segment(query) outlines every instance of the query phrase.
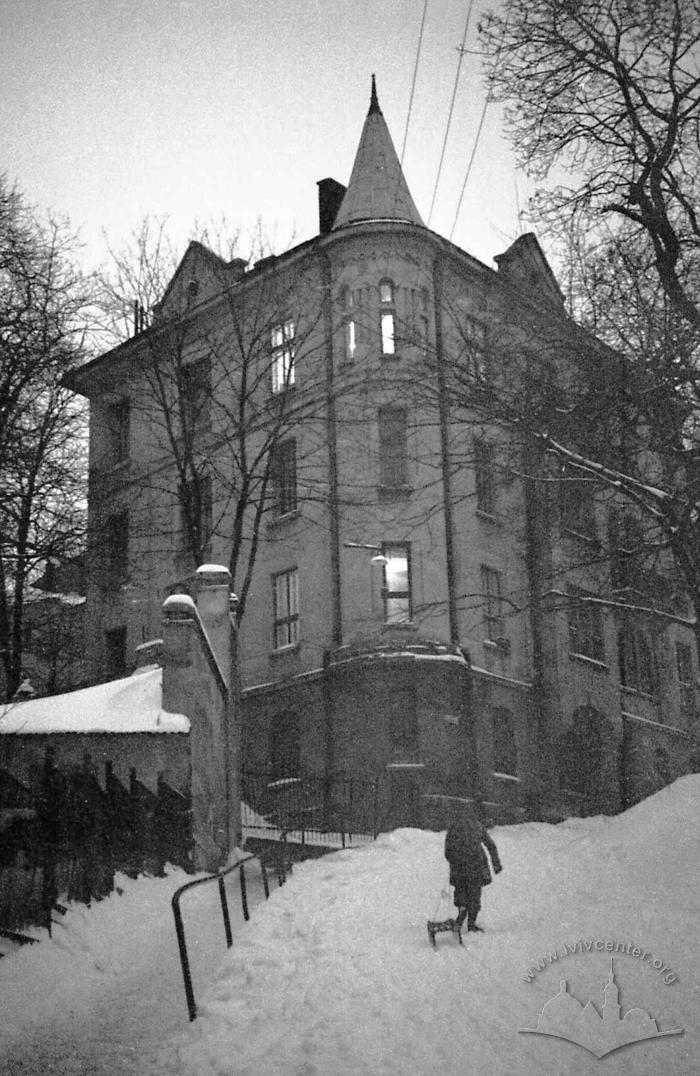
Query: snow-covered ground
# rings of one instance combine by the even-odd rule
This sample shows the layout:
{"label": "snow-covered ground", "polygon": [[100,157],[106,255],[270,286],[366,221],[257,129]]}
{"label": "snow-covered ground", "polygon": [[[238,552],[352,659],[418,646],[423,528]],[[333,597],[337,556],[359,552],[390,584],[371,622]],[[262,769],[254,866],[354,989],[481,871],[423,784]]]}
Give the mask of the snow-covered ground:
{"label": "snow-covered ground", "polygon": [[[442,834],[400,829],[369,846],[298,865],[285,886],[254,906],[250,924],[234,923],[234,947],[219,950],[221,925],[214,886],[192,891],[190,934],[196,939],[194,963],[199,1019],[188,1024],[169,903],[181,875],[125,883],[125,890],[89,910],[71,909],[53,939],[0,960],[0,1071],[11,1073],[140,1073],[144,1076],[465,1076],[592,1074],[648,1076],[697,1076],[700,1069],[700,777],[691,775],[618,817],[575,820],[556,826],[528,824],[493,830],[505,869],[484,892],[483,935],[465,934],[462,948],[451,934],[439,934],[435,951],[429,946],[424,921],[449,913]],[[620,1016],[641,1008],[657,1022],[645,1029],[677,1032],[629,1044],[601,1058],[568,1040],[518,1030],[535,1028],[546,1002],[567,992],[569,1010],[590,1001],[601,1013],[606,983],[609,1015],[611,968],[619,994]],[[643,1027],[645,1015],[637,1013],[625,1024]],[[588,1024],[599,1019],[589,1005]]]}

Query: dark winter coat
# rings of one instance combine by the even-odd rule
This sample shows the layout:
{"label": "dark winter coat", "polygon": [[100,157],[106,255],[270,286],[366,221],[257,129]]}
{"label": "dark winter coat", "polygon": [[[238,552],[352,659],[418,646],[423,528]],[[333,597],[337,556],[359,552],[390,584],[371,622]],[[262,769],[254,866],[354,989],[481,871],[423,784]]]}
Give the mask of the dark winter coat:
{"label": "dark winter coat", "polygon": [[450,867],[450,884],[460,889],[480,888],[492,881],[490,865],[485,849],[488,850],[495,873],[499,873],[502,868],[495,843],[483,825],[475,819],[469,819],[450,824],[448,828],[445,843],[445,855]]}

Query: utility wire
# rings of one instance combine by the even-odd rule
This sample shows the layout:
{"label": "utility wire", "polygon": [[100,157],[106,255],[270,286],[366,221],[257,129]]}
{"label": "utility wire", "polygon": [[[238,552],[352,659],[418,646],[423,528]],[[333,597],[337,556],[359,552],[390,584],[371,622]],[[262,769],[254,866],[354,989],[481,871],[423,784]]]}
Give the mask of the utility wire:
{"label": "utility wire", "polygon": [[414,69],[404,136],[400,161],[402,168],[407,140],[410,121],[419,60],[422,43],[425,22],[428,4],[428,0],[424,0],[424,2]]}
{"label": "utility wire", "polygon": [[462,64],[464,58],[466,42],[474,0],[470,0],[468,8],[462,40],[459,50],[459,57],[448,116],[434,188],[427,221],[427,225],[430,225],[443,165],[456,97]]}
{"label": "utility wire", "polygon": [[[492,73],[489,81],[487,94],[484,103],[472,150],[466,171],[451,232],[449,237],[451,242],[455,231],[461,209],[462,202],[473,164],[484,124],[487,108],[491,102],[493,86],[495,80],[496,70],[499,60],[503,42],[501,41],[498,48]],[[506,12],[505,27],[507,27],[510,14],[509,7]]]}
{"label": "utility wire", "polygon": [[457,225],[463,199],[475,157],[484,123],[487,109],[491,98],[490,86],[482,110],[480,119],[471,153],[467,167],[452,227],[449,238],[451,242]]}

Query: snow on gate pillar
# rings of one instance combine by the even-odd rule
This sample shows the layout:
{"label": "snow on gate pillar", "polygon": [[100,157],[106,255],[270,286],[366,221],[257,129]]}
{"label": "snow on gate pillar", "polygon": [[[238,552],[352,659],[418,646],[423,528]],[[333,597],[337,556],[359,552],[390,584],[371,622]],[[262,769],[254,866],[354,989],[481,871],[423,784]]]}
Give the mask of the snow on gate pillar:
{"label": "snow on gate pillar", "polygon": [[215,870],[226,860],[230,846],[229,832],[230,824],[227,808],[228,774],[226,747],[228,708],[228,691],[204,625],[193,600],[187,595],[172,595],[163,605],[163,710],[174,713],[184,713],[190,720],[190,754],[191,766],[192,830],[194,845],[194,865],[196,869]]}
{"label": "snow on gate pillar", "polygon": [[226,711],[223,726],[223,758],[225,765],[225,797],[227,818],[228,850],[241,843],[240,770],[240,688],[237,664],[237,642],[233,608],[236,598],[231,592],[231,574],[226,567],[215,564],[207,564],[197,568],[197,606],[200,617],[228,691]]}

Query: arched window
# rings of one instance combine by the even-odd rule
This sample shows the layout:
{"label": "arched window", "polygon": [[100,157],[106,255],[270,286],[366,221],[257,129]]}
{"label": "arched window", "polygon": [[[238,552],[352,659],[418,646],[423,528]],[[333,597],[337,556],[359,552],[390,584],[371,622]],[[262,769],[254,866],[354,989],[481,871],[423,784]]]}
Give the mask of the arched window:
{"label": "arched window", "polygon": [[381,350],[382,355],[395,355],[395,291],[393,281],[384,278],[379,284],[380,314]]}
{"label": "arched window", "polygon": [[506,707],[495,707],[492,711],[493,759],[493,772],[502,774],[516,776],[518,768],[518,762],[517,747],[511,712]]}
{"label": "arched window", "polygon": [[573,714],[572,723],[563,743],[562,782],[567,789],[594,798],[600,790],[608,726],[605,717],[592,706],[585,706],[577,709]]}
{"label": "arched window", "polygon": [[350,362],[354,360],[357,346],[357,326],[355,308],[355,300],[353,292],[347,287],[343,287],[340,296],[342,311],[343,339],[343,359]]}

